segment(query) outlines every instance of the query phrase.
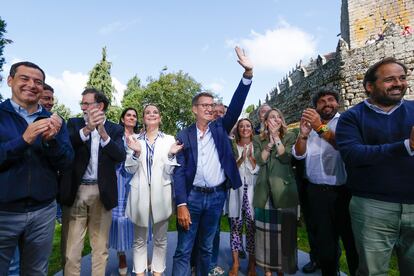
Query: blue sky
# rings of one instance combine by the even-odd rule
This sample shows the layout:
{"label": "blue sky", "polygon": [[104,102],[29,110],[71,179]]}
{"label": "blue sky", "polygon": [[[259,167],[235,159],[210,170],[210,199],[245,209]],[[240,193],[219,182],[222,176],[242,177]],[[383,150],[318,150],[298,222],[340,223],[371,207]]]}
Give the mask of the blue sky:
{"label": "blue sky", "polygon": [[[54,1],[50,0],[34,1],[4,1],[1,5],[1,18],[7,22],[7,37],[15,42],[6,46],[4,53],[7,63],[2,74],[6,77],[12,63],[24,60],[35,62],[47,72],[46,82],[55,87],[55,96],[75,113],[79,112],[78,103],[90,70],[100,60],[102,47],[107,46],[108,60],[112,62],[113,83],[118,91],[117,98],[121,98],[128,80],[136,74],[145,85],[148,77],[157,78],[163,67],[167,66],[169,73],[183,70],[208,89],[220,95],[225,104],[229,102],[243,71],[236,61],[234,46],[238,45],[244,48],[255,64],[254,81],[245,106],[264,98],[300,59],[305,63],[312,57],[335,50],[340,32],[340,0],[330,1],[265,0],[261,1],[231,0],[192,1],[188,0],[153,1],[122,1],[90,0]],[[0,86],[0,93],[5,97],[10,97],[10,90],[4,79]]]}

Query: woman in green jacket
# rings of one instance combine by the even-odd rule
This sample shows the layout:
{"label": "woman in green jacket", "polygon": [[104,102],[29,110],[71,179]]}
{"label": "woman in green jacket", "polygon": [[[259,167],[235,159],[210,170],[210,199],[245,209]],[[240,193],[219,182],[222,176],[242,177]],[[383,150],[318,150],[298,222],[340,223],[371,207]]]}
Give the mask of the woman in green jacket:
{"label": "woman in green jacket", "polygon": [[295,135],[287,130],[286,123],[280,110],[273,108],[265,114],[264,121],[264,129],[259,135],[255,136],[253,141],[255,157],[260,169],[254,192],[253,203],[255,210],[256,238],[255,237],[256,257],[256,261],[257,265],[263,267],[267,276],[272,275],[272,271],[276,271],[280,276],[285,272],[293,275],[297,269],[297,243],[296,243],[298,195],[293,170],[291,164],[291,149],[295,142]]}

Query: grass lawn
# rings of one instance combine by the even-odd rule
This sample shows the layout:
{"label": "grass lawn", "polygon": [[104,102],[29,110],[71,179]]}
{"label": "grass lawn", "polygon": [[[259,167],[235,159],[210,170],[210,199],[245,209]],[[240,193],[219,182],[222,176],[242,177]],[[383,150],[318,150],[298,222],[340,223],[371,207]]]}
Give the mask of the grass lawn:
{"label": "grass lawn", "polygon": [[[53,250],[49,260],[49,271],[48,275],[53,275],[61,270],[60,247],[60,242],[61,226],[58,224],[56,224],[55,234],[53,244]],[[303,251],[309,252],[309,247],[307,237],[306,230],[304,226],[298,226],[298,248]],[[390,269],[388,275],[393,276],[399,275],[396,257],[394,253],[391,260]],[[345,257],[345,253],[343,250],[340,260],[340,270],[348,274],[348,270]],[[227,217],[222,217],[221,224],[221,231],[229,232],[230,228],[229,226]],[[175,216],[170,219],[169,224],[169,231],[176,231],[176,221]],[[89,254],[91,250],[90,248],[88,239],[85,244],[86,244],[82,253],[84,255]]]}

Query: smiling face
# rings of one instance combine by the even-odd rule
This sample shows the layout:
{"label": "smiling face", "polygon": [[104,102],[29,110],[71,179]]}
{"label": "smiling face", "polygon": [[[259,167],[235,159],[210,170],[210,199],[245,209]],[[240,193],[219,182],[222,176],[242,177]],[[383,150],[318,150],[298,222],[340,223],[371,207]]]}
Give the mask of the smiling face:
{"label": "smiling face", "polygon": [[253,134],[253,130],[252,125],[250,121],[246,119],[239,121],[237,128],[238,136],[241,138],[250,138],[251,141]]}
{"label": "smiling face", "polygon": [[266,128],[268,125],[270,120],[271,121],[272,121],[278,130],[282,125],[283,121],[281,115],[275,110],[271,110],[268,115],[266,119],[265,118],[265,122]]}
{"label": "smiling face", "polygon": [[407,83],[406,74],[402,66],[398,64],[394,63],[389,63],[381,66],[377,69],[376,76],[377,78],[375,82],[367,82],[365,87],[370,99],[371,103],[378,105],[380,107],[390,107],[394,106],[399,103],[405,94],[408,85]]}
{"label": "smiling face", "polygon": [[206,123],[212,121],[214,118],[214,101],[212,97],[205,96],[201,96],[195,105],[193,105],[192,110],[196,117],[196,121]]}
{"label": "smiling face", "polygon": [[54,94],[52,91],[48,90],[44,90],[40,98],[39,102],[47,111],[51,112],[52,109],[54,105]]}
{"label": "smiling face", "polygon": [[328,121],[332,119],[334,117],[338,110],[339,105],[335,97],[332,95],[327,94],[327,95],[321,97],[317,100],[316,105],[316,110],[319,114],[322,119],[323,120]]}
{"label": "smiling face", "polygon": [[137,115],[135,111],[131,109],[125,113],[125,114],[122,119],[123,125],[124,123],[125,128],[134,128],[136,126],[137,120]]}
{"label": "smiling face", "polygon": [[147,105],[149,106],[146,106],[143,112],[143,121],[146,128],[151,127],[156,127],[158,128],[161,122],[161,116],[159,110],[156,106],[152,105]]}
{"label": "smiling face", "polygon": [[37,106],[38,103],[43,91],[44,77],[41,71],[37,69],[22,65],[17,68],[14,77],[9,76],[7,80],[8,86],[11,87],[12,93],[12,100],[24,108]]}

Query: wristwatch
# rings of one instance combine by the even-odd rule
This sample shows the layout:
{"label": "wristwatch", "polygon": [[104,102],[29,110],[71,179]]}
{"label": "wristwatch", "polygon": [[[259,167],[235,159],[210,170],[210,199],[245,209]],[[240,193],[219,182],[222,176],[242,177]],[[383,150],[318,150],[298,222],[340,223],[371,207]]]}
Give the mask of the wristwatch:
{"label": "wristwatch", "polygon": [[321,125],[318,129],[317,134],[320,136],[324,133],[328,131],[329,129],[329,127],[325,124]]}

